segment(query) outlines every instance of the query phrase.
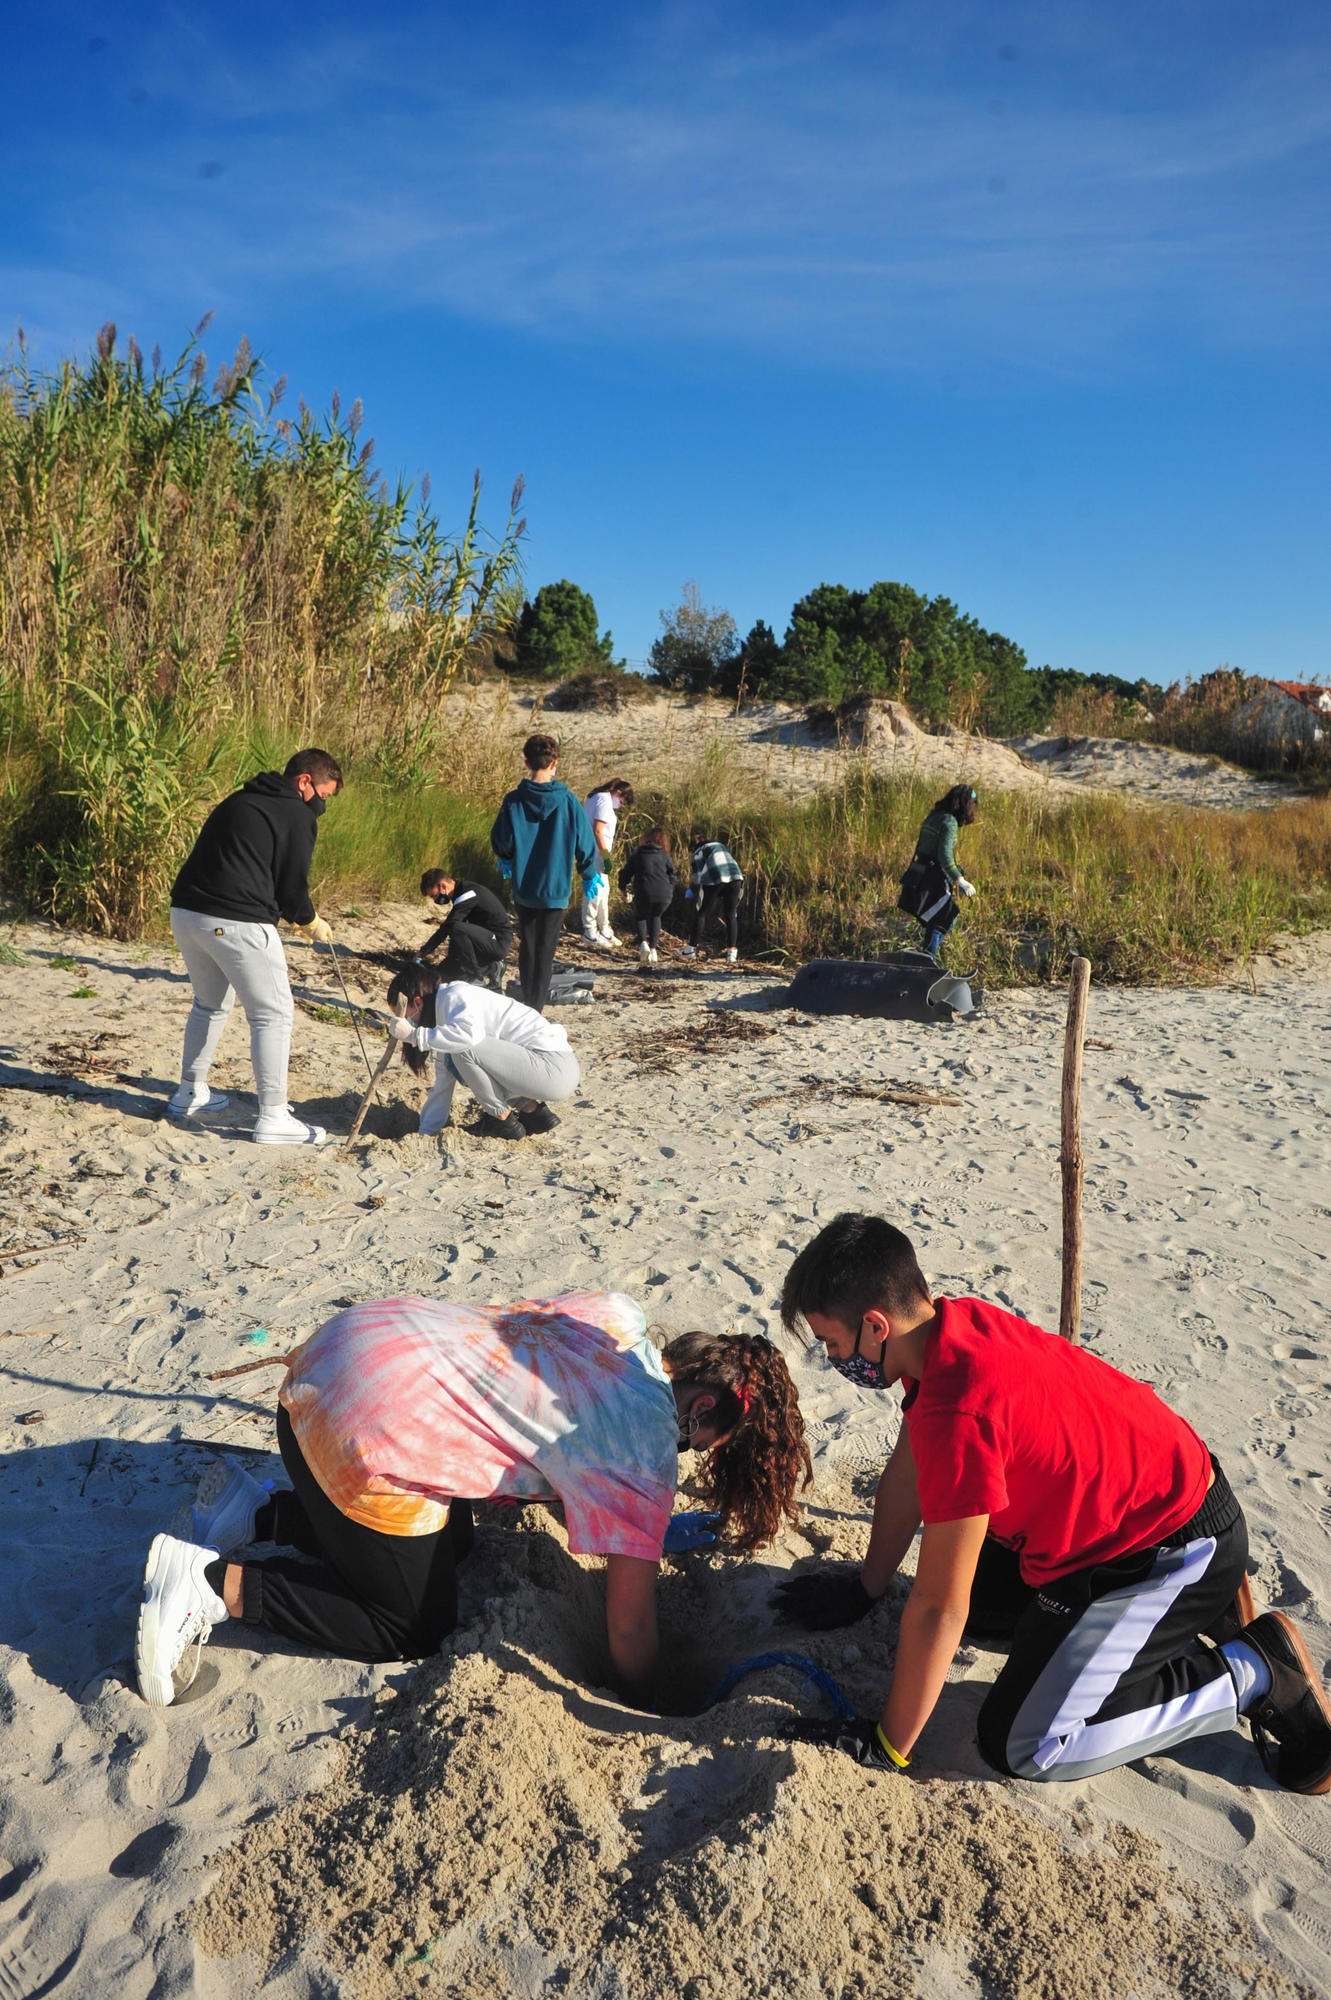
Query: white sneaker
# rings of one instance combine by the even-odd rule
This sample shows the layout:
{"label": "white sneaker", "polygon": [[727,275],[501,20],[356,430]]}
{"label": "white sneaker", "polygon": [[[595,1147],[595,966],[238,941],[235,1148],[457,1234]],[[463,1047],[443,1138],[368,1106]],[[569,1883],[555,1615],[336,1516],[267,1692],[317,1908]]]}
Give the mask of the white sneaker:
{"label": "white sneaker", "polygon": [[605,932],[598,937],[597,942],[605,948],[610,949],[616,949],[620,948],[621,940],[611,932]]}
{"label": "white sneaker", "polygon": [[136,1637],[136,1669],[141,1695],[150,1706],[168,1706],[175,1698],[174,1674],[191,1643],[199,1647],[187,1687],[197,1672],[201,1650],[213,1626],[229,1617],[225,1604],[208,1585],[203,1573],[207,1564],[218,1559],[217,1551],[158,1534],[152,1543],[144,1573],[143,1596]]}
{"label": "white sneaker", "polygon": [[168,1115],[174,1119],[181,1120],[216,1113],[226,1109],[229,1103],[229,1095],[212,1091],[205,1086],[201,1091],[183,1087],[176,1092],[168,1102]]}
{"label": "white sneaker", "polygon": [[727,949],[725,955],[726,963],[733,964],[737,963],[738,953],[736,948],[732,947]]}
{"label": "white sneaker", "polygon": [[679,955],[683,958],[689,960],[696,959],[698,955],[696,946],[691,945],[683,947]]}
{"label": "white sneaker", "polygon": [[193,1502],[181,1508],[171,1526],[171,1535],[193,1545],[213,1548],[224,1555],[253,1541],[256,1514],[272,1495],[274,1481],[260,1482],[229,1458],[218,1458],[204,1471]]}
{"label": "white sneaker", "polygon": [[648,962],[655,966],[659,961],[658,956],[658,952],[656,948],[651,948],[649,952],[649,957]]}
{"label": "white sneaker", "polygon": [[639,963],[644,966],[650,963],[650,948],[645,942],[641,942],[639,946]]}
{"label": "white sneaker", "polygon": [[261,1111],[252,1135],[256,1143],[275,1145],[303,1144],[316,1146],[324,1143],[327,1137],[325,1128],[306,1123],[297,1118],[289,1105],[275,1109]]}

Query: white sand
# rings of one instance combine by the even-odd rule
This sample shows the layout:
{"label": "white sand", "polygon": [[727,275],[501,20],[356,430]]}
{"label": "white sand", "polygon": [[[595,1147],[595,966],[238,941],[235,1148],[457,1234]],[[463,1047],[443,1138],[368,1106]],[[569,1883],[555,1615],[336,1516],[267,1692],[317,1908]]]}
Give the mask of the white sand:
{"label": "white sand", "polygon": [[534,728],[547,729],[559,738],[570,784],[594,783],[613,773],[617,758],[628,766],[628,775],[645,766],[683,769],[711,747],[724,752],[734,767],[781,795],[806,798],[865,763],[884,776],[918,777],[943,789],[962,781],[993,790],[1035,790],[1047,797],[1075,797],[1090,790],[1155,804],[1179,804],[1217,810],[1263,809],[1303,796],[1294,779],[1261,777],[1221,760],[1123,739],[1029,735],[997,740],[952,729],[936,735],[915,727],[903,710],[890,719],[877,710],[866,738],[817,736],[806,726],[804,706],[775,702],[731,703],[712,698],[655,695],[613,713],[544,710],[541,687],[490,679],[456,690],[447,704],[452,721],[469,732],[479,730],[516,748]]}
{"label": "white sand", "polygon": [[[182,1134],[163,1121],[189,993],[177,958],[29,928],[15,934],[30,963],[0,970],[7,1040],[0,1044],[0,1432],[5,1438],[0,1646],[0,1995],[239,1996],[256,1990],[256,1960],[209,1956],[178,1917],[214,1880],[209,1861],[251,1822],[351,1768],[336,1733],[412,1674],[298,1657],[232,1626],[216,1635],[187,1699],[154,1713],[134,1693],[130,1660],[141,1560],[216,1447],[270,1448],[274,1375],[212,1384],[208,1373],[300,1338],[340,1300],[413,1289],[488,1301],[595,1284],[629,1290],[661,1325],[776,1330],[772,1301],[790,1255],[839,1208],[874,1207],[906,1226],[937,1289],[975,1292],[1053,1325],[1059,1291],[1057,1117],[1063,1005],[1054,993],[1000,995],[976,1025],[929,1029],[765,1013],[765,974],[652,981],[607,964],[599,1002],[563,1015],[585,1067],[584,1089],[556,1135],[521,1145],[419,1141],[404,1094],[370,1121],[372,1140],[352,1161],[252,1147],[242,1024],[230,1029],[222,1070],[241,1086],[237,1121]],[[1155,1384],[1208,1437],[1242,1499],[1252,1531],[1257,1596],[1299,1618],[1319,1665],[1328,1659],[1331,1403],[1331,1026],[1327,953],[1307,947],[1264,964],[1242,991],[1094,991],[1086,1079],[1087,1338],[1101,1354]],[[664,1866],[679,1934],[711,1926],[704,1890],[751,1912],[726,1946],[727,1993],[891,1990],[851,1917],[827,1902],[844,1869],[863,1919],[864,1854],[825,1846],[837,1785],[863,1827],[899,1826],[858,1776],[832,1777],[811,1752],[725,1796],[707,1782],[721,1750],[689,1751],[690,1725],[646,1729],[578,1689],[577,1661],[501,1610],[496,1531],[487,1530],[467,1584],[469,1613],[440,1698],[496,1704],[481,1767],[521,1755],[505,1725],[523,1717],[579,1764],[570,1813],[584,1872],[569,1877],[583,1929],[614,1919],[594,1951],[565,1907],[568,1945],[526,1949],[523,1910],[550,1904],[510,1871],[488,1887],[459,1855],[458,1992],[720,1993],[680,1967],[620,1985],[615,1956],[645,1952],[617,1883]],[[1288,1975],[1331,1989],[1331,1803],[1277,1793],[1239,1731],[1073,1788],[1001,1785],[980,1765],[969,1726],[997,1657],[968,1650],[920,1748],[921,1798],[960,1855],[965,1801],[994,1814],[970,1837],[1007,1854],[1017,1825],[1094,1843],[1117,1822],[1155,1839],[1219,1924],[1238,1912]],[[803,1536],[787,1536],[771,1561],[862,1547],[871,1477],[894,1435],[896,1399],[856,1391],[810,1359],[796,1372],[821,1474]],[[722,1565],[732,1597],[703,1665],[779,1643],[827,1660],[858,1703],[876,1704],[890,1655],[894,1607],[818,1644],[765,1624],[766,1566]],[[371,1954],[351,1978],[318,1927],[337,1900],[311,1883],[309,1925],[264,1987],[276,1995],[449,1990]],[[344,1029],[298,1017],[294,1102],[344,1130],[359,1091],[356,1044]],[[947,1924],[909,1933],[919,1990],[966,1994],[994,1904],[961,1898]],[[663,1025],[702,1021],[709,1005],[744,1012],[772,1035],[683,1057],[675,1075],[643,1074],[619,1052]],[[802,1855],[816,1852],[804,1965],[787,1984],[747,1895],[799,1910]],[[947,1085],[965,1106],[920,1114],[835,1090],[890,1076]],[[1045,1992],[1053,1945],[1032,1930],[1026,1959],[986,1973],[1001,1992]],[[1124,1985],[1121,1935],[1114,1973],[1079,1971],[1075,1991],[1158,1990],[1173,1959],[1143,1943],[1140,1986]],[[62,1065],[100,1033],[113,1075],[62,1081]],[[763,1684],[766,1707],[814,1703],[790,1676]],[[499,1787],[487,1809],[502,1846],[520,1809]],[[756,1695],[725,1724],[738,1740],[758,1729]],[[1150,1840],[1121,1878],[1153,1883]],[[79,956],[81,975],[48,969],[60,950]],[[1194,1992],[1240,1991],[1211,1970]],[[83,977],[99,998],[68,997]]]}

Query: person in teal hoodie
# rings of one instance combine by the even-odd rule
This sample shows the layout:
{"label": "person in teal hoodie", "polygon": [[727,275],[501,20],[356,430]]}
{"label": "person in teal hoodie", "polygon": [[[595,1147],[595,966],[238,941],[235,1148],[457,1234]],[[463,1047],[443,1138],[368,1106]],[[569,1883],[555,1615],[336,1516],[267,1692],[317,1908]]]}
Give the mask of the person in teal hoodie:
{"label": "person in teal hoodie", "polygon": [[511,880],[519,938],[519,980],[523,1002],[540,1014],[548,1001],[556,947],[570,898],[575,865],[588,896],[599,891],[601,860],[582,802],[555,776],[560,745],[550,734],[534,734],[522,747],[529,775],[504,798],[491,831],[491,844],[504,876]]}

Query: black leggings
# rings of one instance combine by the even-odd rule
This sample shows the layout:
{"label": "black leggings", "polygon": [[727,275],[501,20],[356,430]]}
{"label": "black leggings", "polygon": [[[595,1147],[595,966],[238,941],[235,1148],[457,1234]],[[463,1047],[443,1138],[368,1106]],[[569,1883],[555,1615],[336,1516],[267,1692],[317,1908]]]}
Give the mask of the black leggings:
{"label": "black leggings", "polygon": [[649,902],[635,897],[634,904],[635,928],[639,940],[648,944],[649,948],[655,949],[658,945],[663,917],[670,907],[670,903]]}
{"label": "black leggings", "polygon": [[724,917],[727,948],[737,948],[738,934],[738,913],[744,885],[742,881],[730,881],[705,887],[696,893],[691,931],[690,942],[696,948],[708,918],[719,912]]}
{"label": "black leggings", "polygon": [[454,1498],[446,1528],[426,1536],[391,1536],[346,1518],[322,1490],[300,1451],[286,1409],[278,1406],[277,1441],[294,1491],[279,1490],[256,1518],[255,1540],[274,1540],[302,1551],[303,1558],[277,1555],[243,1564],[243,1620],[329,1655],[373,1662],[433,1655],[457,1623],[456,1564],[469,1553],[475,1536],[469,1502]]}

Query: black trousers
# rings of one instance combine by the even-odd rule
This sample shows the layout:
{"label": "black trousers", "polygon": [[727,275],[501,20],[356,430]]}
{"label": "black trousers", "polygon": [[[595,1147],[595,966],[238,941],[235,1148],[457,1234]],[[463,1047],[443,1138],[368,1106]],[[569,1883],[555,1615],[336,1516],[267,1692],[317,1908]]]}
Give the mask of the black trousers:
{"label": "black trousers", "polygon": [[986,1540],[973,1587],[967,1634],[982,1642],[1011,1641],[1008,1660],[981,1708],[976,1732],[984,1759],[1001,1772],[1035,1781],[1076,1781],[1233,1725],[1237,1712],[1235,1686],[1222,1655],[1198,1636],[1232,1604],[1245,1573],[1249,1538],[1241,1509],[1218,1465],[1214,1484],[1193,1519],[1158,1546],[1071,1574],[1035,1590],[1020,1578],[1017,1554]]}
{"label": "black trousers", "polygon": [[256,1521],[256,1535],[302,1550],[303,1558],[277,1555],[243,1564],[243,1621],[336,1657],[378,1662],[432,1655],[457,1624],[456,1564],[469,1553],[475,1536],[469,1502],[454,1499],[447,1528],[428,1537],[391,1536],[347,1519],[326,1495],[303,1458],[286,1410],[278,1406],[277,1441],[294,1491],[278,1491]]}
{"label": "black trousers", "polygon": [[566,915],[566,909],[541,909],[515,904],[519,940],[519,980],[525,1004],[542,1014],[548,1001],[556,950]]}
{"label": "black trousers", "polygon": [[653,949],[658,945],[663,917],[670,908],[669,902],[653,902],[634,896],[634,908],[635,926],[638,939]]}
{"label": "black trousers", "polygon": [[512,931],[496,932],[477,924],[470,924],[455,919],[450,928],[447,952],[440,968],[440,979],[460,980],[489,986],[498,991],[502,971],[512,940]]}
{"label": "black trousers", "polygon": [[731,881],[704,887],[696,894],[691,930],[690,941],[696,948],[708,919],[718,914],[724,918],[727,948],[737,948],[738,934],[738,913],[744,886],[742,881]]}

